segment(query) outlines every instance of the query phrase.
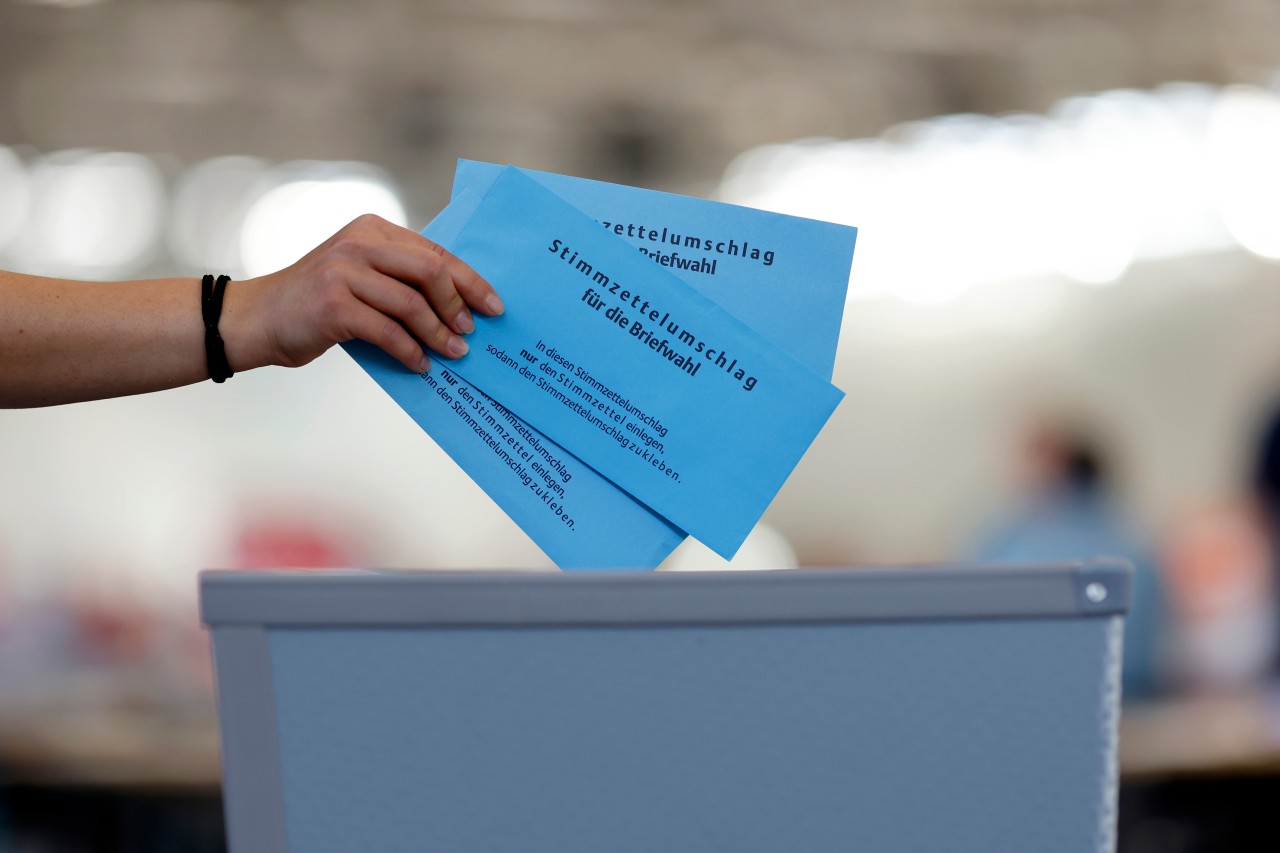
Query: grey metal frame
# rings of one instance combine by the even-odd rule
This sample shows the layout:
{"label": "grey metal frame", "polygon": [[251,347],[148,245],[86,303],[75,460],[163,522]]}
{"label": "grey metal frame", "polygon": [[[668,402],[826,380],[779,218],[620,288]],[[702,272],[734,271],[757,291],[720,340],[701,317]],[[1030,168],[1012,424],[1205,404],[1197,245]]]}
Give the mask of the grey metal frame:
{"label": "grey metal frame", "polygon": [[796,622],[1071,616],[1125,612],[1130,599],[1130,568],[1121,560],[1100,559],[1063,564],[1015,567],[963,566],[736,572],[624,573],[359,571],[345,572],[204,572],[201,578],[201,614],[206,625],[310,625],[341,626],[526,624],[553,625]]}
{"label": "grey metal frame", "polygon": [[274,691],[266,630],[260,626],[223,626],[215,629],[214,659],[217,676],[218,708],[223,776],[223,799],[229,848],[233,851],[277,851],[284,853],[288,850],[284,813],[283,788],[280,771]]}

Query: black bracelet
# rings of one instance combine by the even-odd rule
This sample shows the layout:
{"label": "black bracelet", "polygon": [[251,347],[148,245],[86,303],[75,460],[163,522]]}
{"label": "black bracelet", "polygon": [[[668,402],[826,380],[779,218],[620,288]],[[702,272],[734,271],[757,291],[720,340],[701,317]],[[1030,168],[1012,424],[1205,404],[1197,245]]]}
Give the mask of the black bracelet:
{"label": "black bracelet", "polygon": [[202,278],[202,316],[205,328],[205,348],[210,377],[216,383],[221,383],[234,374],[226,357],[224,343],[218,331],[218,327],[226,285],[231,278],[226,275],[219,275],[215,283],[214,276],[210,274]]}

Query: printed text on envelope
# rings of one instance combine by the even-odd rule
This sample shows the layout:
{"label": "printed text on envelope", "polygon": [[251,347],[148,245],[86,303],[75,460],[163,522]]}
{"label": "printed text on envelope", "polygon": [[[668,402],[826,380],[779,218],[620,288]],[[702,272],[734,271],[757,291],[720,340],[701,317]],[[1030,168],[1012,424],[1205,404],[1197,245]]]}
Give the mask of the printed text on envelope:
{"label": "printed text on envelope", "polygon": [[[508,307],[502,318],[479,318],[470,353],[455,364],[458,373],[672,523],[728,558],[736,550],[843,396],[839,390],[534,181],[511,168],[496,181],[456,239],[454,251],[496,285]],[[779,310],[804,311],[804,305],[779,305]]]}

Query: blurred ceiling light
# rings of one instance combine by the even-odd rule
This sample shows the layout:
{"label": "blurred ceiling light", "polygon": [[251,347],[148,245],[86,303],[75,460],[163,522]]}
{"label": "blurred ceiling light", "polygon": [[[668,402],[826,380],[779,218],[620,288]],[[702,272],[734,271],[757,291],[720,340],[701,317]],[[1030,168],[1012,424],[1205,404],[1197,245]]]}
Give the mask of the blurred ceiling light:
{"label": "blurred ceiling light", "polygon": [[1039,228],[1044,253],[1031,273],[1057,273],[1080,283],[1094,285],[1108,284],[1119,279],[1132,263],[1135,254],[1136,236],[1131,213],[1124,205],[1109,203],[1108,190],[1124,178],[1106,159],[1063,138],[1056,141],[1046,139],[1042,153],[1042,196],[1027,213]]}
{"label": "blurred ceiling light", "polygon": [[[1037,184],[1026,155],[1027,135],[1035,129],[978,116],[955,116],[917,125],[903,134],[907,146],[899,157],[899,185],[891,195],[898,198],[892,222],[898,252],[893,264],[897,280],[890,292],[916,304],[943,304],[954,300],[979,283],[1021,276],[1036,266],[1037,258],[1033,211]],[[882,229],[891,227],[887,217]]]}
{"label": "blurred ceiling light", "polygon": [[1147,226],[1141,235],[1137,253],[1140,258],[1174,257],[1233,248],[1236,244],[1224,223],[1219,204],[1215,196],[1209,142],[1210,119],[1221,92],[1219,88],[1208,84],[1173,83],[1155,89],[1151,103],[1157,110],[1150,116],[1148,133],[1132,132],[1129,138],[1131,161],[1145,166],[1137,175],[1141,182],[1135,189],[1143,206],[1141,215]]}
{"label": "blurred ceiling light", "polygon": [[4,252],[8,244],[18,236],[27,218],[30,201],[30,189],[27,171],[21,159],[10,149],[0,145],[0,253]]}
{"label": "blurred ceiling light", "polygon": [[18,0],[28,5],[39,5],[56,7],[61,8],[82,8],[102,3],[106,0]]}
{"label": "blurred ceiling light", "polygon": [[157,166],[149,158],[135,153],[69,151],[46,155],[30,171],[31,190],[30,211],[17,258],[34,271],[94,278],[123,275],[140,268],[156,245],[165,205],[165,184]]}
{"label": "blurred ceiling light", "polygon": [[241,264],[245,275],[256,276],[275,271],[293,263],[359,215],[371,212],[399,225],[407,224],[406,213],[389,179],[371,165],[354,163],[294,163],[275,169],[274,178],[251,205],[240,232]]}
{"label": "blurred ceiling light", "polygon": [[[1260,107],[1257,93],[1248,104],[1215,108],[1219,90],[1204,84],[1170,84],[1150,93],[1122,90],[1064,100],[1046,116],[946,116],[893,128],[877,140],[808,140],[747,151],[727,169],[719,194],[726,201],[859,226],[862,230],[851,273],[850,298],[888,295],[919,305],[939,305],[953,301],[984,282],[1045,280],[1057,276],[1092,285],[1117,282],[1135,261],[1222,250],[1237,240],[1260,253],[1280,253],[1280,229],[1274,222],[1280,167],[1269,152],[1280,149],[1280,128],[1248,138],[1248,151],[1234,150],[1235,177],[1217,183],[1241,192],[1215,195],[1208,137],[1209,116],[1236,109],[1240,118],[1217,119],[1222,126],[1279,128],[1274,95]],[[1222,221],[1231,207],[1230,233]]]}
{"label": "blurred ceiling light", "polygon": [[267,172],[266,163],[253,157],[223,156],[198,163],[183,174],[176,184],[168,232],[168,243],[175,258],[190,271],[217,271],[237,278],[242,276],[241,227]]}
{"label": "blurred ceiling light", "polygon": [[1280,259],[1280,153],[1280,99],[1272,92],[1259,88],[1236,86],[1222,91],[1211,115],[1209,127],[1209,145],[1218,201],[1227,227],[1235,239],[1249,251],[1266,258]]}

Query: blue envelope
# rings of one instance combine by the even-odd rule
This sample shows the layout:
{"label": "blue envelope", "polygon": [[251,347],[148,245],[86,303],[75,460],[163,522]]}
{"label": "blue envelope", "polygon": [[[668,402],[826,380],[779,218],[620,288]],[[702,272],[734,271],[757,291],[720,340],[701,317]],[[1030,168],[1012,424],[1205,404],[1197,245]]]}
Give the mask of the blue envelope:
{"label": "blue envelope", "polygon": [[[628,242],[823,377],[831,379],[858,229],[851,227],[706,200],[544,172],[520,170],[596,220],[605,229]],[[454,198],[466,190],[484,194],[505,167],[476,161],[460,160],[455,175]]]}
{"label": "blue envelope", "polygon": [[[437,360],[435,387],[427,379],[408,372],[375,348],[356,342],[346,347],[362,366],[533,539],[561,568],[653,567],[682,540],[684,533],[511,413],[502,412],[507,438],[515,431],[545,454],[538,470],[512,463],[511,455],[495,449],[494,423],[475,421],[476,411],[459,411],[458,399],[485,400],[476,389]],[[630,215],[615,218],[668,222],[668,233],[725,235],[725,256],[712,259],[717,274],[668,266],[684,279],[720,300],[729,299],[743,316],[772,330],[782,347],[830,377],[856,230],[719,203],[531,171],[532,177],[571,197],[597,217],[612,211]],[[489,188],[502,167],[461,160],[455,185],[455,198]],[[477,198],[470,201],[452,205],[423,232],[448,246]],[[548,456],[562,465],[560,489],[547,484]],[[805,311],[782,312],[776,309],[779,296],[803,304]],[[661,229],[637,239],[634,226],[631,241],[638,245],[648,237],[662,237]],[[490,401],[482,403],[490,419],[498,409]]]}
{"label": "blue envelope", "polygon": [[470,354],[454,362],[454,370],[670,522],[693,535],[727,559],[734,554],[843,396],[833,385],[559,197],[511,167],[493,183],[450,248],[499,289],[509,309],[501,318],[478,318]]}

